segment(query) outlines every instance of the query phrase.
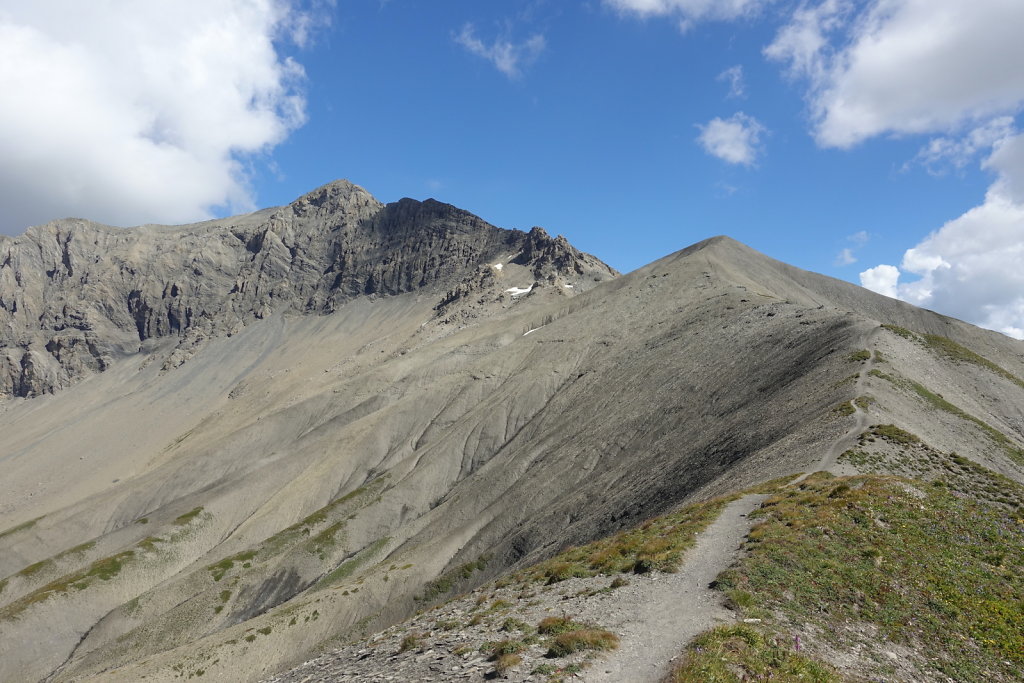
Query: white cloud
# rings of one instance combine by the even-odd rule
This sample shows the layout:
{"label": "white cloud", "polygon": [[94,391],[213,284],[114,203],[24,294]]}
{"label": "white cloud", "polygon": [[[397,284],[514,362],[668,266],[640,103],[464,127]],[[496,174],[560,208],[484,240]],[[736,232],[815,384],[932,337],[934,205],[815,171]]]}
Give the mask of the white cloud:
{"label": "white cloud", "polygon": [[693,22],[706,19],[713,20],[729,20],[753,14],[774,0],[604,0],[607,5],[619,11],[636,14],[642,17],[657,16],[671,16],[678,19],[681,30],[686,30]]}
{"label": "white cloud", "polygon": [[[865,287],[1020,337],[1024,325],[1024,181],[1024,139],[1015,131],[1014,118],[1024,105],[1024,41],[1020,40],[1019,27],[1024,25],[1024,2],[1013,0],[871,0],[859,4],[850,0],[816,0],[797,9],[764,54],[785,63],[791,76],[806,81],[814,137],[821,147],[847,148],[880,135],[938,134],[914,158],[932,173],[961,168],[992,150],[982,165],[998,174],[983,203],[932,233],[905,254],[899,269],[888,264],[863,271],[861,279]],[[900,284],[901,275],[918,278]]]}
{"label": "white cloud", "polygon": [[976,159],[979,154],[989,151],[997,144],[1011,137],[1014,132],[1014,121],[1012,116],[1001,116],[971,130],[963,136],[945,136],[932,139],[916,156],[914,161],[922,164],[928,172],[934,175],[941,175],[949,168],[960,170]]}
{"label": "white cloud", "polygon": [[835,265],[842,266],[850,265],[857,262],[856,252],[870,241],[870,234],[863,230],[847,236],[846,240],[852,244],[852,247],[843,248],[837,256],[835,261]]}
{"label": "white cloud", "polygon": [[867,231],[863,230],[847,236],[847,240],[855,244],[858,248],[866,244],[870,239],[870,235]]}
{"label": "white cloud", "polygon": [[919,280],[899,286],[900,297],[914,304],[934,309],[1015,336],[1022,336],[1019,330],[1024,330],[1024,250],[1024,205],[1015,203],[996,192],[990,192],[984,203],[945,225],[904,254],[902,271],[920,276]]}
{"label": "white cloud", "polygon": [[836,33],[846,25],[853,7],[849,0],[824,0],[816,6],[802,5],[794,13],[789,23],[780,30],[775,39],[764,51],[766,56],[775,60],[787,62],[789,75],[794,78],[808,78],[813,86],[821,87],[821,83],[826,76],[828,61],[836,52],[831,43]]}
{"label": "white cloud", "polygon": [[1015,112],[1024,102],[1024,45],[1018,28],[1024,24],[1024,3],[1014,0],[872,0],[860,13],[848,0],[827,0],[797,11],[765,52],[767,56],[788,62],[792,73],[809,78],[809,98],[815,123],[815,137],[822,146],[847,148],[876,135],[941,132]]}
{"label": "white cloud", "polygon": [[877,293],[894,298],[897,298],[897,288],[900,272],[897,267],[890,265],[880,265],[864,271],[860,274],[860,279],[862,286]]}
{"label": "white cloud", "polygon": [[745,94],[745,84],[742,67],[741,65],[735,65],[723,71],[717,76],[717,80],[728,82],[730,90],[727,96],[731,98],[742,98]]}
{"label": "white cloud", "polygon": [[119,225],[153,222],[186,222],[210,217],[212,208],[248,209],[253,203],[244,168],[245,161],[281,142],[305,117],[305,101],[299,87],[304,76],[301,66],[278,53],[275,41],[282,39],[308,40],[309,27],[299,10],[284,0],[178,0],[173,3],[147,3],[123,0],[83,3],[76,0],[51,0],[47,2],[6,3],[0,13],[0,109],[0,200],[4,210],[0,230],[11,233],[57,217],[78,216]]}
{"label": "white cloud", "polygon": [[729,163],[752,166],[761,150],[760,138],[767,130],[757,120],[739,111],[727,119],[715,118],[706,124],[697,126],[701,132],[697,139],[706,152]]}
{"label": "white cloud", "polygon": [[467,23],[455,37],[455,41],[472,53],[493,63],[496,68],[510,78],[516,79],[522,75],[522,69],[533,63],[543,51],[546,46],[545,38],[538,33],[523,42],[516,43],[500,38],[496,39],[493,43],[487,44],[476,36],[475,27],[471,24]]}
{"label": "white cloud", "polygon": [[984,161],[983,167],[998,172],[998,177],[992,189],[994,193],[1019,205],[1024,205],[1024,134],[1017,134],[998,141],[994,144],[993,151],[989,158]]}
{"label": "white cloud", "polygon": [[[999,143],[984,165],[997,171],[999,176],[988,192],[983,203],[944,225],[905,253],[900,268],[905,273],[918,276],[917,280],[897,285],[898,298],[1019,338],[1024,338],[1024,187],[1024,135],[1017,135]],[[873,282],[874,271],[893,266],[880,266],[860,274],[863,285],[875,290],[864,278]],[[897,270],[892,281],[893,287],[901,273]]]}

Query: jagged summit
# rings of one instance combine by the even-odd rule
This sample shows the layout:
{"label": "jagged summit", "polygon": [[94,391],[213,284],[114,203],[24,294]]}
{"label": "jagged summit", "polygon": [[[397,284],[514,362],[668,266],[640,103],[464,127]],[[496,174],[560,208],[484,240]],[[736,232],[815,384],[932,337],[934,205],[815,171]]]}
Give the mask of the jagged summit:
{"label": "jagged summit", "polygon": [[168,361],[173,366],[189,356],[200,343],[279,312],[326,314],[355,297],[419,292],[442,299],[443,293],[475,291],[486,265],[501,257],[531,269],[534,278],[571,274],[583,280],[579,290],[615,274],[608,266],[576,250],[563,239],[497,228],[469,213],[438,201],[405,199],[385,206],[352,182],[341,180],[322,186],[283,207],[186,226],[118,229],[79,219],[55,221],[3,242],[0,276],[0,395],[31,396],[53,391],[89,373],[106,369],[114,360],[140,352],[149,341],[171,339],[176,347]]}

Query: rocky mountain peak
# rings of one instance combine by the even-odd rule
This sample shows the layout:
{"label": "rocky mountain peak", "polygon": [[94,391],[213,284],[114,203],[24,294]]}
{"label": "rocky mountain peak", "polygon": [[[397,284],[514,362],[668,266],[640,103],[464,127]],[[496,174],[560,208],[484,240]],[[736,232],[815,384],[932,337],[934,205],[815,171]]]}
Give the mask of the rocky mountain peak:
{"label": "rocky mountain peak", "polygon": [[275,313],[326,314],[356,297],[424,292],[441,300],[500,258],[528,268],[534,278],[553,278],[559,272],[580,276],[593,270],[597,280],[613,276],[615,271],[538,228],[528,233],[498,228],[467,212],[439,201],[404,199],[386,206],[349,180],[338,180],[309,192],[286,206],[191,225],[114,228],[79,219],[57,220],[0,242],[0,395],[31,396],[51,392],[89,373],[105,370],[118,357],[160,351],[168,368],[184,362],[206,339],[231,332]]}
{"label": "rocky mountain peak", "polygon": [[326,215],[335,215],[351,213],[357,213],[363,210],[376,211],[384,206],[372,196],[369,192],[345,179],[340,179],[324,185],[296,199],[288,205],[295,216]]}

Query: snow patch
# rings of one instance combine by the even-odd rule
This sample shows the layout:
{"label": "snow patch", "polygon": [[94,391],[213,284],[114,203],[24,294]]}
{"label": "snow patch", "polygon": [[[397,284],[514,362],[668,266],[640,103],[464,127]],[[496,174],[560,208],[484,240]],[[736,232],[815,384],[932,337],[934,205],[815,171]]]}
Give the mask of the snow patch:
{"label": "snow patch", "polygon": [[513,287],[505,290],[505,292],[510,293],[514,297],[520,296],[528,293],[532,291],[533,285],[531,284],[530,286],[525,288]]}
{"label": "snow patch", "polygon": [[493,268],[499,271],[503,270],[504,264],[499,262],[492,265]]}
{"label": "snow patch", "polygon": [[532,328],[523,334],[524,337],[541,328]]}
{"label": "snow patch", "polygon": [[574,288],[574,285],[570,284],[565,284],[564,287],[567,288]]}

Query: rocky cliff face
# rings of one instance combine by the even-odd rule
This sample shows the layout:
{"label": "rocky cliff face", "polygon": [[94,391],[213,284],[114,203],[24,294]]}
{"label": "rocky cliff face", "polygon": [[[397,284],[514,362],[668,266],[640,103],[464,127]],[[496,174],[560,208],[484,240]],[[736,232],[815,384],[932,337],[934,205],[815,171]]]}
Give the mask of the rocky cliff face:
{"label": "rocky cliff face", "polygon": [[164,362],[171,366],[182,363],[205,339],[234,332],[247,323],[280,311],[308,314],[327,314],[346,301],[365,295],[393,295],[421,290],[448,304],[485,284],[488,261],[507,255],[540,278],[553,278],[562,271],[603,280],[615,274],[609,267],[538,228],[528,233],[497,228],[469,213],[443,203],[405,199],[387,206],[346,180],[321,187],[286,206],[240,216],[181,227],[153,226],[119,229],[75,218],[31,228],[18,238],[0,237],[0,395],[28,397],[55,391],[90,373],[104,371],[115,359],[170,344],[175,347]]}

